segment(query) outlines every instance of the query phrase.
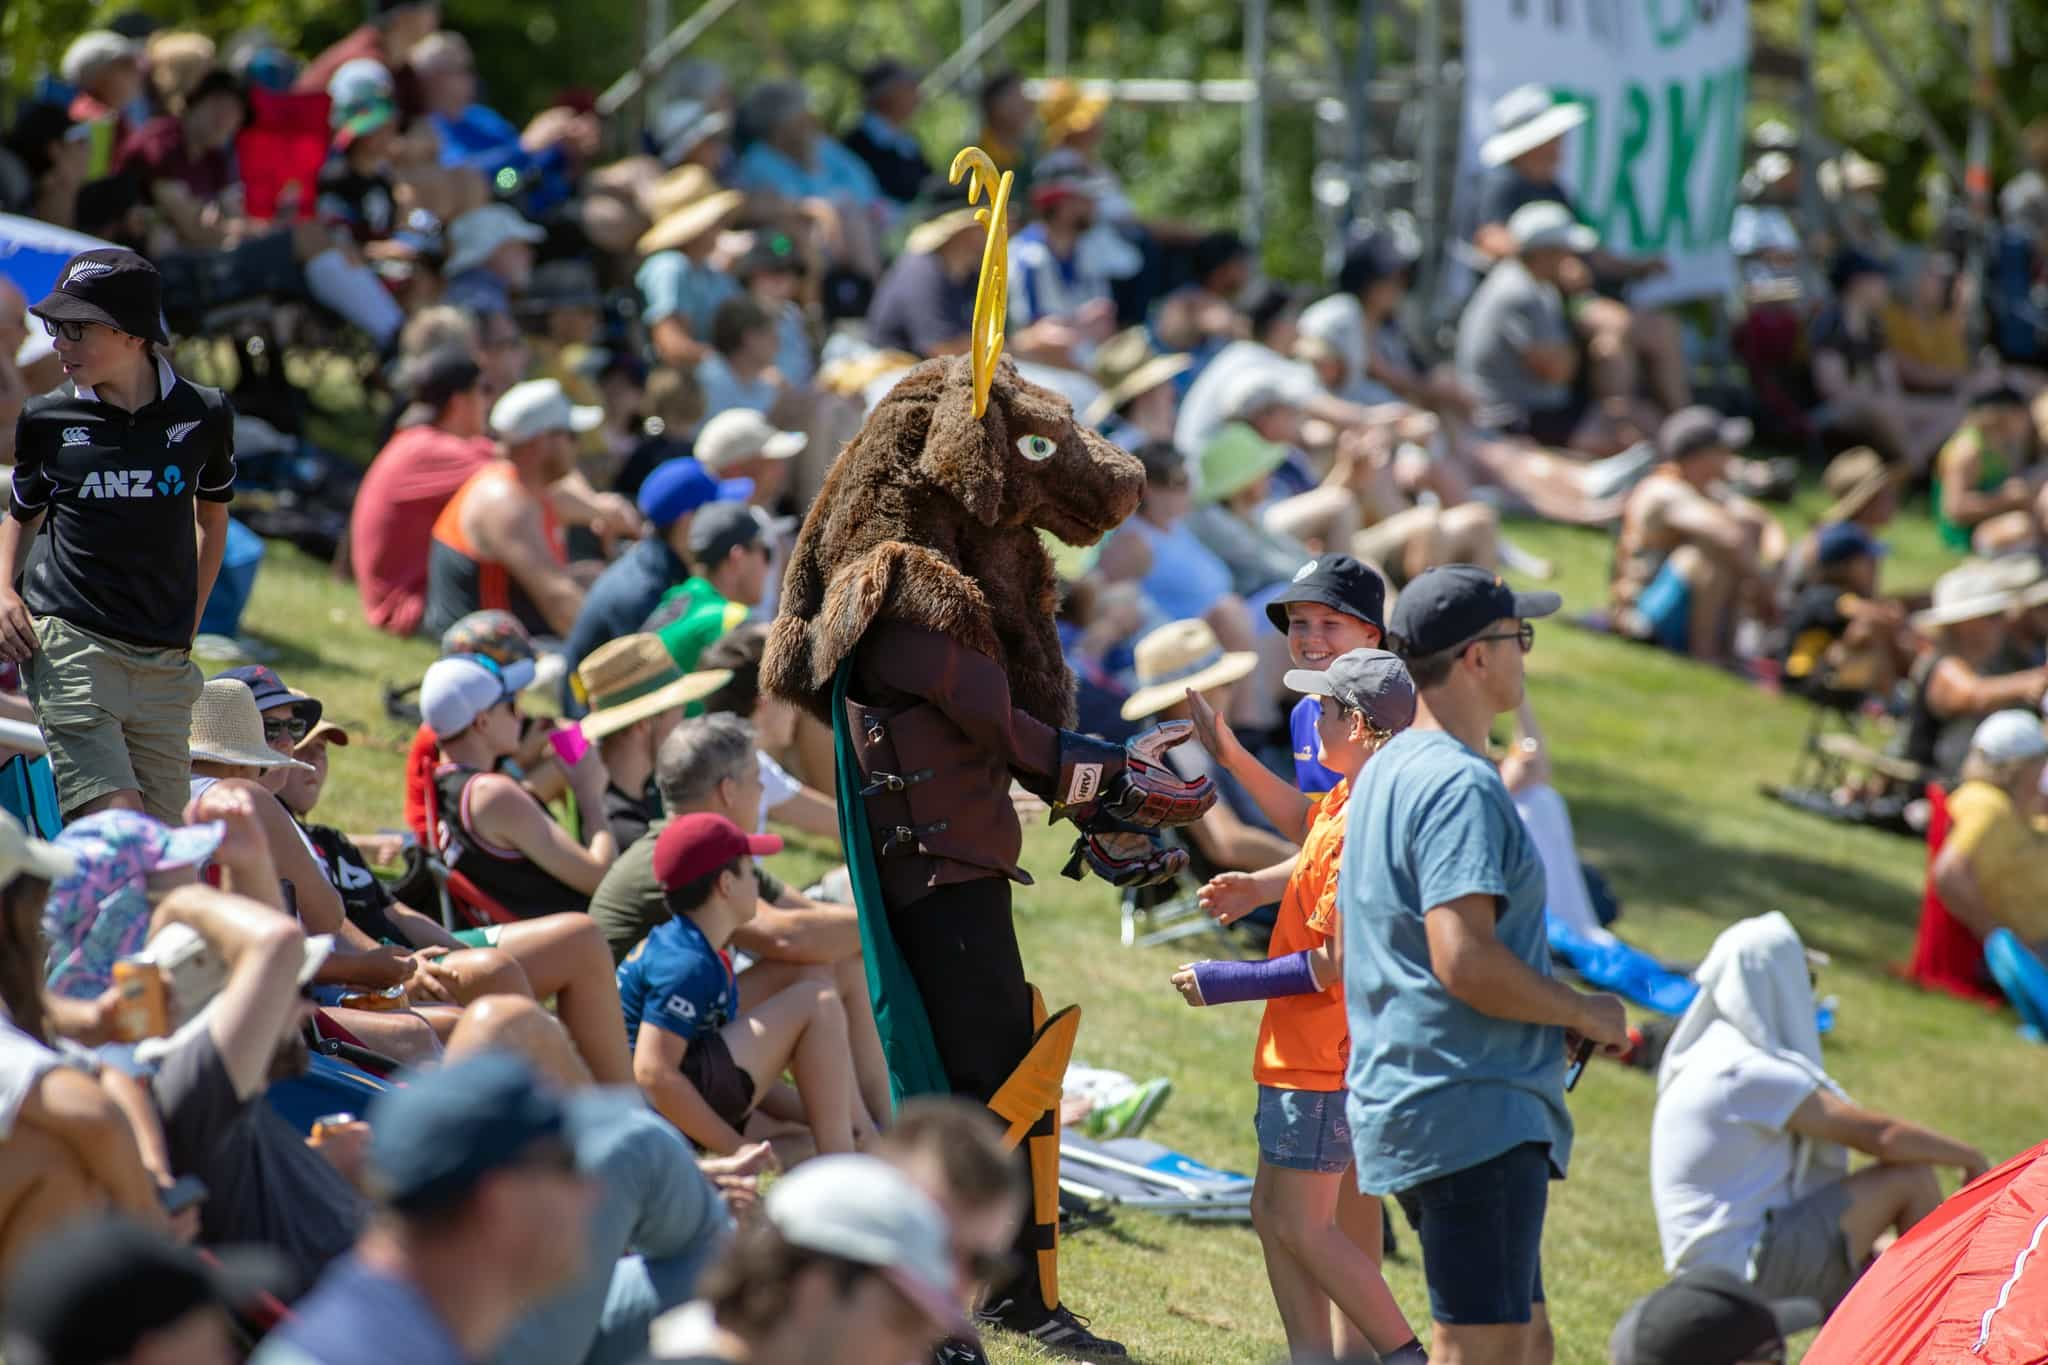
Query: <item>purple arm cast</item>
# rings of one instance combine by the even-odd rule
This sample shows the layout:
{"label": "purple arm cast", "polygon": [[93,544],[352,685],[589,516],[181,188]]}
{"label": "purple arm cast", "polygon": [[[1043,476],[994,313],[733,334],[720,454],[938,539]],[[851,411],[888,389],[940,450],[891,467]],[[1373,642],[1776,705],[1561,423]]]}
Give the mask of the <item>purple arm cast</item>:
{"label": "purple arm cast", "polygon": [[1193,972],[1204,1003],[1210,1005],[1316,993],[1318,989],[1307,950],[1263,961],[1204,961],[1193,964]]}

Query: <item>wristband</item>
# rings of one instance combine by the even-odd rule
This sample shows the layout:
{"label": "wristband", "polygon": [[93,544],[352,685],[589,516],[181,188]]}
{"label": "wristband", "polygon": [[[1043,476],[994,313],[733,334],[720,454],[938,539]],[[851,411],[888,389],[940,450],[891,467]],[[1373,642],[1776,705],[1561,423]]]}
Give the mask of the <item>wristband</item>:
{"label": "wristband", "polygon": [[1258,961],[1215,960],[1195,963],[1192,969],[1204,1003],[1210,1005],[1317,993],[1318,989],[1307,949],[1277,958]]}

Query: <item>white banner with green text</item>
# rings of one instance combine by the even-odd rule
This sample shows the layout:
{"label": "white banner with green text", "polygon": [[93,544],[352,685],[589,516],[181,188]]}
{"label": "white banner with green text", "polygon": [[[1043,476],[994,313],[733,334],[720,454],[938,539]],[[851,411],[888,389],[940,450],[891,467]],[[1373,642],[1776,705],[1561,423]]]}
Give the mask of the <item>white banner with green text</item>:
{"label": "white banner with green text", "polygon": [[1547,85],[1557,100],[1583,103],[1589,116],[1568,138],[1562,180],[1608,251],[1626,257],[1662,257],[1671,269],[1634,287],[1631,301],[1646,306],[1728,292],[1735,278],[1727,237],[1742,165],[1749,47],[1747,0],[1466,0],[1464,33],[1467,81],[1462,164],[1477,168],[1477,145],[1491,130],[1491,105],[1503,93],[1530,82]]}

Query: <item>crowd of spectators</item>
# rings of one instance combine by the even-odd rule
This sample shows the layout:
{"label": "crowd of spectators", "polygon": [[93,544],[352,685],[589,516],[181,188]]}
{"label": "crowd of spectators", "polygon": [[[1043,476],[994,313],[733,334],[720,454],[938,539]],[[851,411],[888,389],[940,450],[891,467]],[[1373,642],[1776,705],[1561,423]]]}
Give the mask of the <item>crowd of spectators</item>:
{"label": "crowd of spectators", "polygon": [[[0,415],[9,419],[12,512],[0,529],[0,645],[49,750],[59,821],[0,822],[0,1306],[53,1359],[109,1358],[281,1323],[258,1359],[971,1359],[973,1286],[999,1279],[1022,1213],[1017,1173],[977,1116],[945,1105],[893,1112],[858,929],[842,877],[798,889],[755,860],[782,847],[770,823],[829,846],[838,840],[832,734],[758,686],[785,557],[828,468],[867,410],[906,370],[967,350],[986,233],[917,133],[921,75],[879,56],[858,72],[859,115],[834,134],[802,84],[685,62],[659,81],[645,129],[621,156],[622,136],[577,91],[552,98],[523,128],[431,0],[398,0],[303,65],[261,33],[211,38],[134,22],[80,35],[0,139],[0,205],[111,244],[70,261],[46,300],[0,285]],[[1438,1342],[1468,1361],[1545,1342],[1541,1189],[1569,1157],[1559,1031],[1621,1050],[1630,1041],[1612,999],[1551,982],[1543,875],[1580,877],[1565,821],[1538,834],[1539,751],[1519,683],[1539,601],[1499,586],[1551,567],[1515,542],[1517,520],[1613,528],[1610,600],[1589,624],[1741,672],[1848,716],[1890,711],[1897,739],[1868,776],[1820,795],[1852,816],[1904,769],[1950,788],[1916,972],[1930,984],[1994,998],[1985,948],[2002,931],[2036,950],[2048,686],[2047,313],[2033,300],[2048,231],[2048,180],[2008,185],[1983,284],[1993,346],[1972,350],[1979,289],[1943,248],[1905,254],[1863,212],[1874,166],[1835,161],[1824,222],[1797,221],[1796,171],[1760,134],[1735,243],[1747,393],[1718,382],[1675,312],[1630,303],[1630,287],[1662,272],[1607,249],[1559,179],[1563,142],[1585,115],[1543,89],[1511,91],[1478,132],[1483,170],[1454,254],[1471,286],[1454,318],[1411,299],[1420,258],[1405,234],[1382,225],[1348,240],[1331,279],[1303,290],[1231,232],[1145,217],[1103,154],[1107,98],[990,73],[962,130],[1013,174],[1008,352],[1024,375],[1133,453],[1146,471],[1137,512],[1071,564],[1059,597],[1085,728],[1118,738],[1160,721],[1191,720],[1201,740],[1167,756],[1224,798],[1183,836],[1207,907],[1298,954],[1321,1009],[1267,1016],[1256,1216],[1291,1345],[1370,1345],[1387,1359],[1422,1349],[1378,1277],[1379,1213],[1366,1188],[1396,1195],[1422,1233]],[[1652,1190],[1669,1270],[1832,1306],[1885,1231],[1909,1228],[1940,1199],[1931,1169],[1984,1158],[1937,1133],[1854,1108],[1823,1070],[1791,927],[1760,920],[1719,946],[1663,1058]],[[215,584],[244,434],[230,395],[192,381],[171,360],[225,309],[295,311],[375,368],[367,458],[338,564],[375,630],[439,642],[425,672],[397,839],[316,822],[331,750],[352,737],[270,668],[204,677],[187,653]],[[1922,595],[1888,592],[1880,537],[1912,480],[1926,480],[1943,543],[1965,558]],[[1447,1041],[1499,1107],[1496,1125],[1445,1099],[1439,1056],[1348,1051],[1352,1021]],[[1744,454],[1754,438],[1824,465],[1830,507],[1796,538],[1770,507],[1797,467]],[[82,1299],[155,1287],[102,1357],[66,1355]],[[1382,814],[1372,865],[1397,883],[1338,894],[1347,799]],[[1479,1249],[1458,1199],[1476,1171],[1514,1190],[1513,1237]],[[1500,770],[1473,758],[1496,714],[1522,716],[1526,748]],[[1871,1153],[1879,1175],[1792,1171],[1813,1144]],[[266,1277],[167,1244],[270,1246]],[[1424,821],[1422,788],[1456,790],[1458,821]],[[1616,1355],[1656,1334],[1647,1304],[1623,1322]],[[1414,934],[1364,932],[1389,905]]]}

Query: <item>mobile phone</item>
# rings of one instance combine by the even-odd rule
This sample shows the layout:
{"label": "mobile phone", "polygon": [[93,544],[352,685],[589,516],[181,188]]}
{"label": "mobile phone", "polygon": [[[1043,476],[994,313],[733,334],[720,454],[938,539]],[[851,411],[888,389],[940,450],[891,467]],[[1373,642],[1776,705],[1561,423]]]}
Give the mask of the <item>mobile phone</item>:
{"label": "mobile phone", "polygon": [[177,1215],[205,1201],[211,1192],[205,1182],[196,1176],[186,1175],[160,1191],[160,1201],[166,1215]]}
{"label": "mobile phone", "polygon": [[1566,1092],[1572,1091],[1578,1082],[1595,1048],[1593,1041],[1585,1038],[1579,1044],[1573,1055],[1565,1076],[1564,1087]]}

